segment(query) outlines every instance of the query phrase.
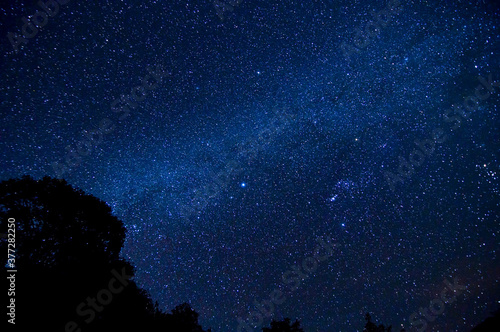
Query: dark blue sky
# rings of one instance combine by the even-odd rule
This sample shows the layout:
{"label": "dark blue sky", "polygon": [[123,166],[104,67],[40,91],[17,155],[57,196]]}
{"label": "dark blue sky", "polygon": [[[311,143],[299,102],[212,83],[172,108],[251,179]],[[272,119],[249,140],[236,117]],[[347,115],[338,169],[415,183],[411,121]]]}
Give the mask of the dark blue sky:
{"label": "dark blue sky", "polygon": [[[256,309],[254,302],[268,301],[273,290],[280,290],[282,299],[273,305],[272,318],[299,318],[307,331],[358,331],[364,326],[364,313],[372,312],[376,321],[410,330],[410,319],[416,330],[467,331],[499,306],[499,165],[500,19],[495,1],[244,1],[219,7],[209,1],[117,1],[84,2],[72,0],[37,16],[41,29],[23,26],[23,20],[42,10],[34,1],[11,1],[0,6],[0,100],[2,120],[0,124],[1,180],[25,175],[63,177],[71,184],[106,201],[129,230],[122,254],[137,267],[136,279],[166,311],[187,300],[200,314],[200,324],[215,331],[237,331]],[[455,300],[444,304],[443,313],[424,313],[449,283],[461,284]],[[330,257],[320,261],[312,259],[319,238],[335,245]],[[268,325],[272,317],[263,317],[262,324]]]}

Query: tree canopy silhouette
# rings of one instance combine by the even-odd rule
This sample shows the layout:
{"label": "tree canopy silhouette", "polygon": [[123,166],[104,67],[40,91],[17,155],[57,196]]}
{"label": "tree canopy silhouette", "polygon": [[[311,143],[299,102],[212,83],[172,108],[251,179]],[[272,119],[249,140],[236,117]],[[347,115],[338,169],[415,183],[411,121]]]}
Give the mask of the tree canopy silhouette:
{"label": "tree canopy silhouette", "polygon": [[391,332],[392,328],[392,326],[387,327],[387,328],[382,324],[381,324],[378,326],[374,323],[371,321],[371,316],[368,312],[365,316],[366,324],[364,330],[363,328],[363,332]]}
{"label": "tree canopy silhouette", "polygon": [[[12,179],[0,183],[0,228],[5,229],[8,218],[15,218],[15,266],[18,271],[16,275],[16,326],[23,330],[82,331],[142,331],[174,331],[205,332],[198,323],[198,315],[187,303],[175,308],[172,314],[166,314],[153,304],[147,292],[139,288],[132,279],[134,275],[133,265],[119,256],[126,232],[122,222],[112,214],[111,208],[104,202],[70,186],[67,182],[46,177],[39,181],[25,175],[22,179]],[[7,252],[7,239],[0,239],[0,251]]]}
{"label": "tree canopy silhouette", "polygon": [[[371,316],[368,312],[365,316],[366,324],[363,330],[363,332],[391,332],[392,330],[392,326],[388,326],[387,329],[383,324],[377,325],[371,321]],[[400,332],[405,332],[405,330],[401,328]]]}
{"label": "tree canopy silhouette", "polygon": [[47,177],[37,181],[27,176],[19,180],[10,180],[2,182],[0,188],[0,195],[2,223],[6,223],[7,217],[14,217],[16,221],[16,231],[20,234],[16,239],[16,247],[17,265],[19,269],[30,266],[35,266],[47,268],[85,266],[95,266],[95,264],[110,264],[119,260],[119,255],[125,236],[125,229],[121,221],[112,215],[111,208],[104,202],[79,190],[75,190],[64,181],[55,180]]}
{"label": "tree canopy silhouette", "polygon": [[500,331],[500,309],[497,309],[497,310],[493,312],[491,317],[486,318],[483,322],[479,324],[470,331],[473,332],[485,332],[496,331]]}
{"label": "tree canopy silhouette", "polygon": [[292,324],[290,319],[285,317],[283,321],[277,321],[273,319],[270,324],[272,326],[269,328],[265,327],[261,330],[264,332],[304,332],[304,331],[300,326],[300,322],[297,320]]}
{"label": "tree canopy silhouette", "polygon": [[[198,321],[199,314],[187,303],[182,304],[177,306],[173,309],[171,314],[166,314],[166,321],[168,326],[176,331],[197,332],[204,332]],[[210,328],[207,332],[211,332]]]}

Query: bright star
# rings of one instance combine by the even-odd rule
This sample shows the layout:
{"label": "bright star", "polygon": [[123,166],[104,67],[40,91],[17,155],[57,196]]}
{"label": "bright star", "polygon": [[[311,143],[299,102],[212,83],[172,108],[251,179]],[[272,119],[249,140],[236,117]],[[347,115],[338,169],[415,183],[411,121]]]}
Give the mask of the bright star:
{"label": "bright star", "polygon": [[243,182],[239,185],[243,188],[246,187],[246,183]]}

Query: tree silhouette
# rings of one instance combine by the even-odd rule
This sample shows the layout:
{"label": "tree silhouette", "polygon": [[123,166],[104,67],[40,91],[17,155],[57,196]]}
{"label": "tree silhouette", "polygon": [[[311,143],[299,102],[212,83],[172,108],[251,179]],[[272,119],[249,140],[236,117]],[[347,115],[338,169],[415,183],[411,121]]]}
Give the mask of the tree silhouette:
{"label": "tree silhouette", "polygon": [[[0,188],[0,211],[2,227],[4,227],[8,217],[14,217],[16,221],[16,231],[19,235],[16,239],[16,260],[18,268],[32,267],[55,268],[59,267],[70,268],[78,266],[84,268],[98,264],[110,264],[119,260],[119,253],[125,237],[125,229],[121,221],[112,215],[110,207],[100,200],[79,190],[75,190],[64,181],[59,181],[46,177],[38,182],[27,175],[20,180],[10,180],[2,182]],[[3,242],[3,248],[7,245]]]}
{"label": "tree silhouette", "polygon": [[500,331],[500,309],[498,309],[494,312],[493,312],[491,317],[486,318],[483,322],[479,324],[470,331],[473,332],[485,332],[496,331]]}
{"label": "tree silhouette", "polygon": [[[173,315],[162,313],[152,302],[147,292],[139,288],[132,279],[134,275],[133,265],[118,256],[125,239],[125,229],[122,222],[112,215],[111,208],[104,202],[79,190],[74,189],[65,182],[46,177],[39,181],[27,176],[21,178],[0,182],[0,226],[4,231],[8,218],[15,218],[15,267],[18,271],[16,275],[16,326],[21,330],[84,331],[183,331],[204,332],[197,323],[198,314],[188,305],[182,305],[173,310]],[[0,252],[7,252],[8,241],[4,237],[0,241]]]}
{"label": "tree silhouette", "polygon": [[367,313],[365,317],[366,323],[365,327],[363,330],[363,332],[391,332],[392,328],[392,326],[387,327],[387,328],[382,324],[378,326],[376,326],[376,324],[371,321],[371,317],[369,313]]}
{"label": "tree silhouette", "polygon": [[271,322],[271,327],[269,328],[264,327],[262,330],[264,332],[304,332],[304,330],[300,327],[300,323],[297,319],[292,325],[290,318],[286,318],[282,321],[275,321],[274,318]]}
{"label": "tree silhouette", "polygon": [[[168,314],[167,317],[168,326],[178,331],[193,332],[204,332],[204,331],[198,322],[198,318],[199,314],[192,309],[188,303],[184,303],[177,306],[172,310],[172,314]],[[210,328],[207,332],[211,332]]]}

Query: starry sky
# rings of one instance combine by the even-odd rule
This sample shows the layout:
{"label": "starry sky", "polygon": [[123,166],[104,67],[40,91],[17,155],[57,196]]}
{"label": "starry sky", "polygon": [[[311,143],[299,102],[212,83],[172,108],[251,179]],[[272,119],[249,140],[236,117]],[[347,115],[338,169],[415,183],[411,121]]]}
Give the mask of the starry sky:
{"label": "starry sky", "polygon": [[[36,1],[8,1],[0,5],[0,158],[0,181],[28,174],[38,179],[46,175],[66,179],[70,184],[104,200],[127,227],[127,237],[121,254],[137,267],[135,279],[166,311],[187,300],[199,314],[202,327],[225,332],[241,330],[241,320],[256,328],[269,324],[271,317],[250,316],[260,302],[269,300],[273,290],[280,290],[283,300],[272,309],[272,318],[299,318],[306,331],[361,331],[365,313],[370,311],[377,322],[410,329],[411,314],[426,323],[426,331],[468,331],[499,306],[500,125],[499,108],[500,77],[500,7],[493,1],[361,1],[357,0],[273,1],[155,1],[123,0],[88,2],[71,0],[48,9],[50,15],[34,14],[42,10]],[[449,283],[461,284],[456,300],[430,319],[421,314]],[[333,246],[331,256],[303,272],[320,238]]]}

